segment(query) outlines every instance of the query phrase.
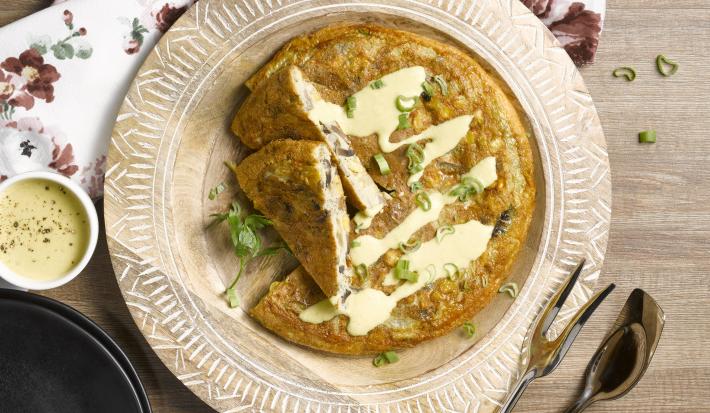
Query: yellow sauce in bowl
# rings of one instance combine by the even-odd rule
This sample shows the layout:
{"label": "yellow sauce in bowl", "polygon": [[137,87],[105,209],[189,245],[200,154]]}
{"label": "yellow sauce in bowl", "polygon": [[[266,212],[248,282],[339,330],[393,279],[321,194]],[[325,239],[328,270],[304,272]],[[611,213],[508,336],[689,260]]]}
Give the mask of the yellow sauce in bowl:
{"label": "yellow sauce in bowl", "polygon": [[87,249],[90,236],[90,228],[86,212],[81,202],[74,194],[59,183],[44,179],[27,179],[12,184],[0,194],[0,262],[16,274],[35,280],[44,281],[55,280],[67,274],[80,263]]}

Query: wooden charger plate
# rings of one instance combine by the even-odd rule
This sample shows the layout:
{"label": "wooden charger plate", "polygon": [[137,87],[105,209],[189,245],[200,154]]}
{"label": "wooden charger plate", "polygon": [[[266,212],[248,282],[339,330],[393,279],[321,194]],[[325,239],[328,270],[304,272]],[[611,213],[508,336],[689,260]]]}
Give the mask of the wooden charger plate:
{"label": "wooden charger plate", "polygon": [[[611,184],[604,136],[593,103],[576,68],[551,34],[519,1],[501,0],[471,1],[373,0],[369,1],[201,0],[165,35],[140,70],[121,109],[112,136],[105,187],[105,221],[114,268],[124,297],[137,325],[163,362],[186,386],[218,411],[260,410],[271,411],[490,411],[498,404],[518,375],[525,335],[531,323],[569,270],[583,257],[589,265],[562,318],[568,317],[589,297],[603,260],[610,218]],[[221,162],[241,159],[247,152],[228,129],[232,115],[247,93],[242,83],[290,38],[330,24],[364,21],[412,31],[454,44],[481,57],[509,86],[525,110],[535,137],[533,141],[538,192],[537,207],[528,239],[510,278],[523,286],[516,300],[501,294],[473,320],[479,328],[475,340],[466,340],[457,332],[399,353],[402,361],[387,368],[373,369],[370,357],[338,357],[289,344],[261,327],[245,313],[265,292],[270,282],[294,267],[294,259],[281,256],[253,263],[238,285],[243,309],[229,309],[221,292],[234,275],[237,263],[223,229],[205,231],[209,213],[224,209],[238,190],[234,189],[209,202],[208,190],[221,181],[234,182]]]}

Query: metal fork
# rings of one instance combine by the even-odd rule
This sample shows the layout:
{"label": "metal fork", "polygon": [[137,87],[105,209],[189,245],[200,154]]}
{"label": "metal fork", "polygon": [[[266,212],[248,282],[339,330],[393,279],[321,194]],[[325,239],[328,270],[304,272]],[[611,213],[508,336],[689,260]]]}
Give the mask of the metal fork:
{"label": "metal fork", "polygon": [[529,336],[528,361],[524,373],[509,394],[506,400],[497,411],[501,413],[507,413],[511,412],[527,387],[534,379],[548,375],[559,365],[584,325],[596,309],[616,286],[611,284],[594,295],[575,315],[559,336],[554,340],[550,341],[545,336],[564,303],[573,289],[582,271],[585,262],[583,259],[552,299],[539,318],[533,333]]}

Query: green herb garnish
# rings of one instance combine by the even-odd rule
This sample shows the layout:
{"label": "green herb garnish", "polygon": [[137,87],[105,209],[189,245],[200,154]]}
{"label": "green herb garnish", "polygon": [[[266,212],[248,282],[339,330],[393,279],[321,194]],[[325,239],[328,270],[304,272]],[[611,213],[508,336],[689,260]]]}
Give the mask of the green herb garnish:
{"label": "green herb garnish", "polygon": [[627,81],[634,81],[636,77],[636,71],[631,67],[620,67],[615,69],[612,73],[613,76],[618,78],[619,77],[625,77]]}
{"label": "green herb garnish", "polygon": [[379,153],[373,156],[373,158],[377,165],[380,171],[381,175],[387,175],[391,173],[391,170],[389,165],[383,154]]}
{"label": "green herb garnish", "polygon": [[415,199],[415,203],[416,203],[418,207],[425,211],[429,211],[431,208],[431,201],[428,194],[425,192],[420,192],[416,194]]}
{"label": "green herb garnish", "polygon": [[472,338],[475,334],[476,333],[476,329],[475,325],[471,322],[466,322],[462,325],[462,330],[463,328],[464,332],[468,338]]}
{"label": "green herb garnish", "polygon": [[433,79],[438,85],[441,90],[442,94],[442,95],[447,96],[448,94],[448,86],[446,80],[440,75],[434,75]]}
{"label": "green herb garnish", "polygon": [[395,104],[398,110],[402,112],[409,112],[413,110],[415,106],[417,101],[417,97],[407,97],[400,95],[395,99]]}
{"label": "green herb garnish", "polygon": [[253,214],[248,215],[242,218],[241,209],[237,202],[233,202],[229,211],[225,213],[211,214],[213,220],[208,226],[208,228],[224,221],[228,223],[235,255],[239,258],[239,269],[237,274],[225,291],[228,298],[229,304],[233,307],[238,305],[239,300],[235,289],[236,285],[249,261],[256,257],[272,255],[283,249],[288,250],[286,246],[282,244],[278,244],[267,248],[262,248],[262,241],[260,236],[257,231],[273,224],[271,221],[261,215]]}
{"label": "green herb garnish", "polygon": [[421,241],[419,240],[410,240],[406,242],[400,242],[398,246],[399,250],[405,254],[406,254],[414,252],[419,249],[421,245]]}
{"label": "green herb garnish", "polygon": [[451,197],[452,196],[458,197],[459,201],[463,202],[467,200],[468,198],[481,192],[484,190],[484,186],[478,178],[467,176],[462,179],[460,184],[455,187],[450,193]]}
{"label": "green herb garnish", "polygon": [[423,190],[423,186],[420,181],[416,181],[410,184],[410,191],[414,193]]}
{"label": "green herb garnish", "polygon": [[455,231],[454,227],[450,225],[446,225],[441,227],[437,229],[436,234],[436,238],[439,243],[442,241],[445,236],[450,235],[455,233]]}
{"label": "green herb garnish", "polygon": [[456,264],[452,263],[445,263],[443,267],[445,272],[446,272],[449,279],[453,281],[455,281],[459,274],[460,274],[460,270],[459,268]]}
{"label": "green herb garnish", "polygon": [[655,143],[656,141],[656,131],[652,130],[647,130],[639,133],[639,142],[642,143]]}
{"label": "green herb garnish", "polygon": [[401,113],[399,116],[398,121],[398,125],[397,129],[400,130],[406,129],[411,127],[411,126],[408,119],[408,113]]}
{"label": "green herb garnish", "polygon": [[379,89],[385,86],[384,82],[380,79],[378,79],[371,83],[370,87],[373,89]]}
{"label": "green herb garnish", "polygon": [[219,183],[218,185],[213,188],[210,189],[208,196],[209,200],[213,200],[217,198],[217,196],[223,192],[226,188],[225,184],[223,183]]}
{"label": "green herb garnish", "polygon": [[376,367],[380,367],[386,364],[391,364],[399,361],[398,355],[393,351],[388,351],[380,354],[373,359],[373,365]]}
{"label": "green herb garnish", "polygon": [[409,261],[404,259],[400,259],[397,263],[394,269],[394,275],[396,279],[405,280],[411,282],[417,282],[419,275],[416,271],[409,271]]}
{"label": "green herb garnish", "polygon": [[656,61],[656,65],[658,70],[660,74],[666,77],[669,77],[673,75],[678,71],[679,67],[678,63],[669,59],[664,55],[657,55]]}
{"label": "green herb garnish", "polygon": [[366,280],[369,276],[369,270],[366,264],[362,263],[357,265],[354,268],[355,274],[362,280]]}
{"label": "green herb garnish", "polygon": [[356,96],[349,96],[346,100],[346,114],[348,118],[353,118],[354,116],[354,112],[357,106],[357,101],[355,97]]}
{"label": "green herb garnish", "polygon": [[361,246],[361,244],[360,242],[356,240],[352,240],[350,244],[350,248],[356,248]]}
{"label": "green herb garnish", "polygon": [[423,147],[417,143],[413,143],[408,146],[406,151],[406,155],[408,159],[408,170],[411,175],[415,174],[424,170],[422,165],[425,156]]}
{"label": "green herb garnish", "polygon": [[432,84],[427,81],[424,81],[421,85],[424,94],[426,99],[431,99],[431,98],[434,94],[434,89],[432,85]]}
{"label": "green herb garnish", "polygon": [[516,282],[510,282],[501,286],[498,291],[500,293],[507,293],[512,298],[516,298],[519,292],[519,288]]}

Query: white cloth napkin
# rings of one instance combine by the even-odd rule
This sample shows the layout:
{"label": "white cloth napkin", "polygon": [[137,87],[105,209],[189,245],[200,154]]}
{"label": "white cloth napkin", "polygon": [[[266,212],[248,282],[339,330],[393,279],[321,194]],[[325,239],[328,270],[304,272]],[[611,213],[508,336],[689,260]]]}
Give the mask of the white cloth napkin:
{"label": "white cloth napkin", "polygon": [[[196,0],[58,0],[50,7],[0,29],[0,160],[0,181],[19,173],[36,170],[52,170],[74,179],[95,199],[102,195],[108,142],[118,109],[138,68],[159,38],[181,14],[193,4]],[[605,7],[605,0],[522,0],[526,5],[548,25],[578,64],[591,63],[597,46]]]}

